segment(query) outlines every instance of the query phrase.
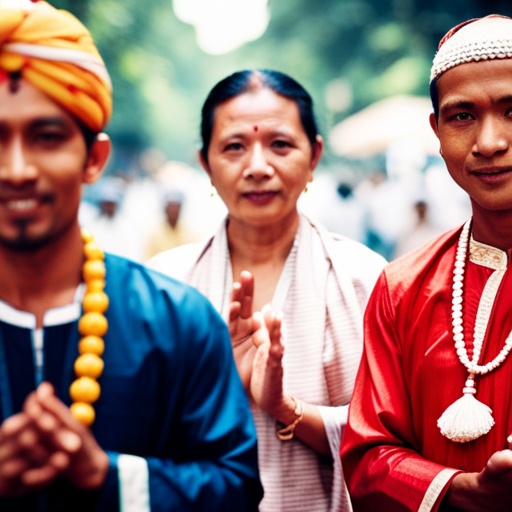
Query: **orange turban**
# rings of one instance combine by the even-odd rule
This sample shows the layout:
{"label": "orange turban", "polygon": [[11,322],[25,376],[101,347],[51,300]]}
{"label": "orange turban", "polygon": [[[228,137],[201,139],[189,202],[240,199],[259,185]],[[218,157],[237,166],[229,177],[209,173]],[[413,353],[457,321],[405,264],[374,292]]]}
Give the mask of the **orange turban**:
{"label": "orange turban", "polygon": [[19,72],[21,76],[61,105],[94,131],[101,131],[109,120],[112,109],[112,90],[109,75],[89,32],[75,17],[68,12],[54,8],[44,1],[16,0],[0,0],[0,75],[8,76],[8,74]]}

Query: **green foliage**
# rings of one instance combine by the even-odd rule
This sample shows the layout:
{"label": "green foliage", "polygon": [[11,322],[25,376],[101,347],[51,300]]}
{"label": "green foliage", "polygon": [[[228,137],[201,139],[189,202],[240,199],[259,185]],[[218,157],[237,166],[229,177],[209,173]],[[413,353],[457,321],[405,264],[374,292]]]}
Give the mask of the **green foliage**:
{"label": "green foliage", "polygon": [[[271,19],[267,32],[257,41],[249,43],[226,55],[210,56],[201,51],[196,42],[194,28],[179,21],[172,11],[172,0],[51,0],[56,7],[68,9],[79,17],[90,29],[111,74],[114,86],[114,115],[108,129],[115,143],[117,159],[114,164],[128,172],[137,172],[139,152],[148,147],[158,147],[170,158],[195,164],[200,110],[206,94],[216,82],[234,71],[249,68],[273,68],[290,74],[305,86],[315,99],[318,117],[325,133],[335,122],[375,101],[394,94],[428,95],[428,78],[430,66],[439,40],[448,29],[466,19],[496,12],[512,15],[512,6],[508,0],[451,0],[315,0],[269,0]],[[327,84],[341,79],[351,88],[351,100],[344,111],[329,111],[324,100]]]}

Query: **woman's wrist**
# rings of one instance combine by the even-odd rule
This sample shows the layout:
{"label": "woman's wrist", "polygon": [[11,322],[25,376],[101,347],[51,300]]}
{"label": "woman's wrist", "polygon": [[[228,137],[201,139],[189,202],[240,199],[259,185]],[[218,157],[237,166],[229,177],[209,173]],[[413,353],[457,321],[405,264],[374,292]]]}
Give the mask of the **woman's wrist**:
{"label": "woman's wrist", "polygon": [[283,396],[283,401],[281,405],[276,409],[275,414],[271,414],[276,420],[278,422],[284,426],[290,425],[297,419],[298,415],[297,411],[298,405],[297,400],[290,396]]}

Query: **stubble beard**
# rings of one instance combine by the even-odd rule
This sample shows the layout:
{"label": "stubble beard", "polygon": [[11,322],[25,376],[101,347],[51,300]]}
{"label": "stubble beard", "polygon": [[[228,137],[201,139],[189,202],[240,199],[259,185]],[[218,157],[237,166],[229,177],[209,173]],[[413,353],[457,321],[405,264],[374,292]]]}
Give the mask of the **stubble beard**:
{"label": "stubble beard", "polygon": [[15,220],[16,227],[17,225],[18,236],[13,239],[3,237],[0,233],[0,246],[14,252],[25,253],[34,252],[50,243],[54,236],[48,232],[38,237],[34,237],[30,238],[27,232],[30,224],[30,220],[24,219]]}

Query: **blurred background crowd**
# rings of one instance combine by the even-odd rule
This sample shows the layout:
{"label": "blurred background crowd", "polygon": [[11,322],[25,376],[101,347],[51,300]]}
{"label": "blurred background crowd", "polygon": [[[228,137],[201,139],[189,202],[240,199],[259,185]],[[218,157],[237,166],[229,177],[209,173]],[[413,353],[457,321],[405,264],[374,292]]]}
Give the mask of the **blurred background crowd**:
{"label": "blurred background crowd", "polygon": [[470,215],[469,200],[450,179],[438,152],[438,143],[429,126],[428,74],[438,41],[449,28],[466,19],[497,13],[512,16],[512,4],[507,0],[311,0],[89,0],[52,0],[52,5],[74,12],[90,29],[111,74],[114,86],[114,114],[107,131],[114,142],[114,154],[104,179],[85,190],[80,216],[105,250],[142,261],[167,248],[203,238],[215,229],[226,211],[197,160],[200,110],[207,93],[218,80],[239,69],[268,68],[285,72],[300,82],[313,95],[319,124],[327,147],[310,189],[299,201],[300,209],[332,230],[360,241],[391,260],[419,246],[441,232],[460,224]]}

